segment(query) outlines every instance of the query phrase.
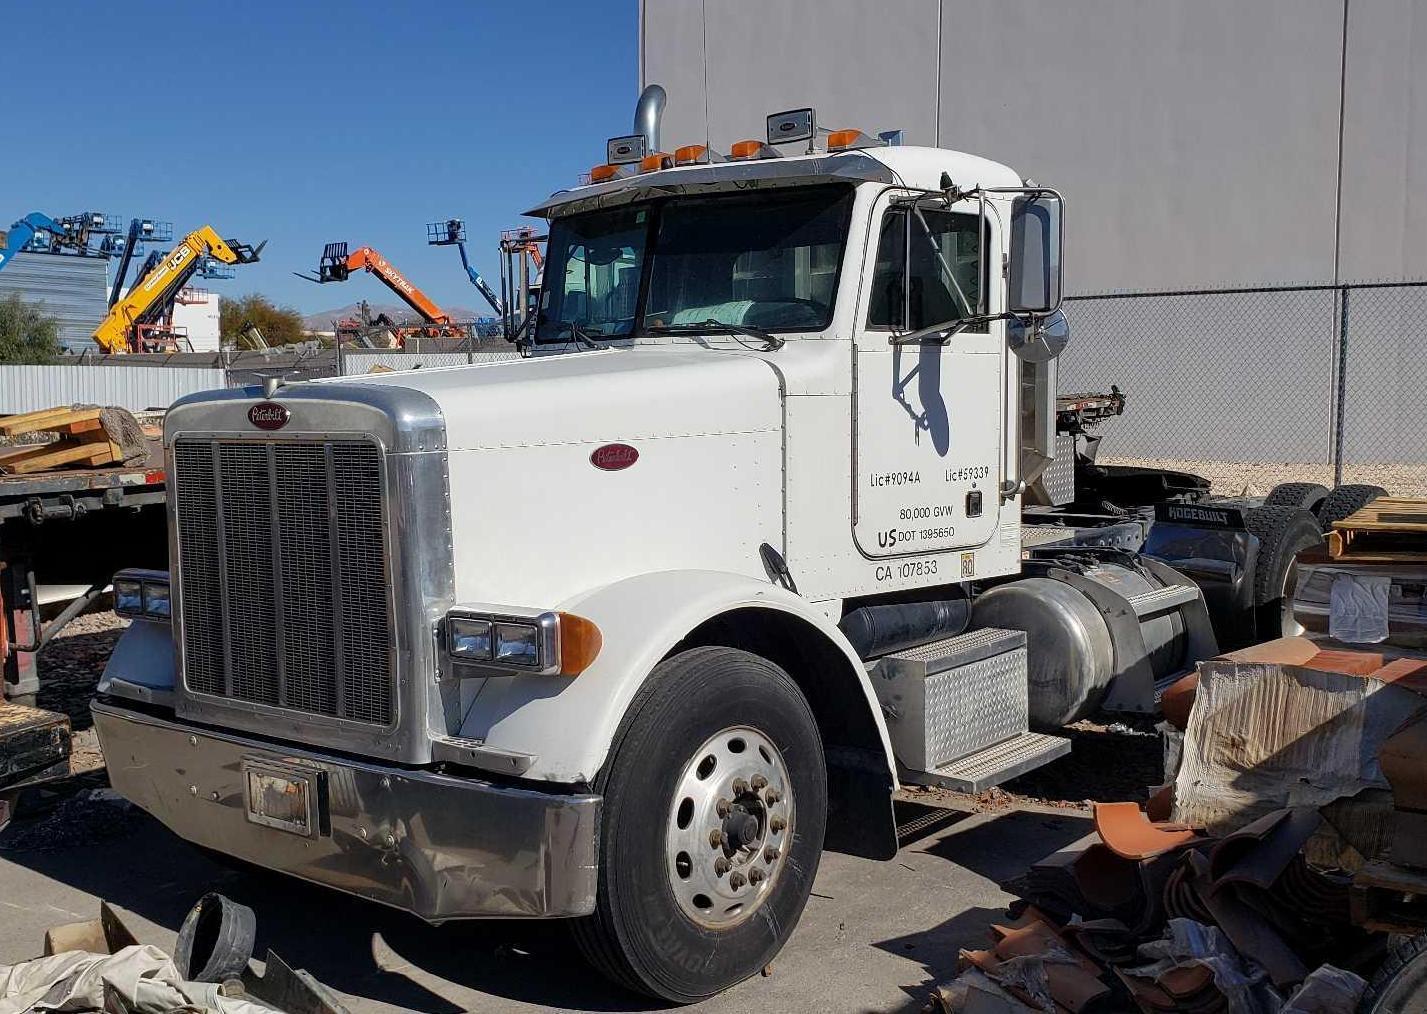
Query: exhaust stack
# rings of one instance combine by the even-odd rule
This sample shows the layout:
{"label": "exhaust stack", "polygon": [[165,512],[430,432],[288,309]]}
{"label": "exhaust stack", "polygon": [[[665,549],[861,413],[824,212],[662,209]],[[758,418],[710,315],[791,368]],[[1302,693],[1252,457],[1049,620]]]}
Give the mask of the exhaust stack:
{"label": "exhaust stack", "polygon": [[634,120],[634,132],[643,136],[645,141],[645,153],[660,152],[660,123],[667,96],[665,89],[656,83],[645,86],[637,102]]}

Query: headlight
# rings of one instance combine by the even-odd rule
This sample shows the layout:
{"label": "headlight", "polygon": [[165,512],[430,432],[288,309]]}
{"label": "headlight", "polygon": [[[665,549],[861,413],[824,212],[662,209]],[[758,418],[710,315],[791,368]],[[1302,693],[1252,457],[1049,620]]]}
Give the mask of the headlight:
{"label": "headlight", "polygon": [[495,625],[495,660],[524,667],[544,667],[536,665],[541,661],[540,631],[536,626],[527,624],[499,623]]}
{"label": "headlight", "polygon": [[492,624],[490,620],[451,616],[447,619],[448,641],[448,649],[452,657],[459,660],[487,660],[491,658],[491,646]]}
{"label": "headlight", "polygon": [[172,616],[171,594],[168,572],[148,570],[127,570],[119,573],[113,580],[114,613],[133,619],[148,619],[168,621]]}
{"label": "headlight", "polygon": [[445,619],[445,641],[449,660],[460,665],[507,672],[521,671],[545,675],[576,676],[592,664],[603,643],[599,628],[590,620],[569,613],[499,610],[463,606],[450,610]]}
{"label": "headlight", "polygon": [[167,619],[171,617],[171,593],[168,583],[145,582],[143,586],[144,590],[144,613],[152,618]]}
{"label": "headlight", "polygon": [[143,607],[142,584],[139,580],[115,578],[113,585],[114,611],[119,614],[133,617],[142,614]]}

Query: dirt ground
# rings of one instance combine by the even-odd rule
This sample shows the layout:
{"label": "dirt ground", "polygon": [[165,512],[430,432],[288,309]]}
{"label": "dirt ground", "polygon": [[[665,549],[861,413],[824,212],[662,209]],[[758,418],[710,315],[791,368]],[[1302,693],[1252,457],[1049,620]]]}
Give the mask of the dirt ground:
{"label": "dirt ground", "polygon": [[[69,713],[76,731],[75,775],[29,795],[14,823],[0,835],[0,964],[34,956],[46,927],[92,916],[101,897],[117,907],[142,940],[170,949],[186,909],[205,891],[218,890],[258,911],[260,951],[270,946],[332,987],[354,1014],[412,1011],[610,1011],[655,1009],[648,1001],[608,984],[576,957],[567,931],[560,923],[497,921],[432,927],[391,909],[259,871],[225,870],[109,790],[87,705],[124,623],[106,612],[84,617],[51,644],[43,655],[41,706]],[[1159,743],[1146,723],[1106,725],[1084,723],[1070,731],[1076,743],[1070,756],[978,797],[912,788],[901,791],[896,806],[901,852],[887,863],[826,853],[795,936],[769,970],[696,1009],[920,1011],[933,984],[953,976],[961,948],[985,946],[989,924],[1003,919],[1011,897],[1001,887],[1036,861],[1090,833],[1087,798],[1138,799],[1159,777]]]}
{"label": "dirt ground", "polygon": [[[1193,473],[1209,479],[1215,494],[1263,496],[1279,483],[1299,481],[1318,482],[1330,488],[1334,485],[1332,466],[1324,463],[1253,463],[1206,460],[1148,459],[1101,456],[1101,463],[1167,469]],[[1388,463],[1367,463],[1344,466],[1343,482],[1378,485],[1396,496],[1417,497],[1427,496],[1427,465]]]}

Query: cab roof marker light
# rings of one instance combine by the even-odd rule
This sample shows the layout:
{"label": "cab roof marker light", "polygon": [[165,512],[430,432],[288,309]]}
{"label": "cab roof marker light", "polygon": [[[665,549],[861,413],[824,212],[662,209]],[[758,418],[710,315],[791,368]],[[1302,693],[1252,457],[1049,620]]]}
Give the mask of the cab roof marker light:
{"label": "cab roof marker light", "polygon": [[596,184],[619,178],[629,173],[623,166],[611,164],[606,164],[592,167],[589,173],[589,183]]}
{"label": "cab roof marker light", "polygon": [[682,166],[687,165],[706,164],[725,161],[723,156],[704,145],[695,144],[680,147],[675,150],[675,164]]}
{"label": "cab roof marker light", "polygon": [[639,165],[639,173],[653,172],[672,167],[674,163],[674,157],[664,152],[652,152],[641,159]]}
{"label": "cab roof marker light", "polygon": [[741,140],[733,144],[730,151],[730,159],[738,161],[781,157],[778,152],[764,142],[757,140]]}
{"label": "cab roof marker light", "polygon": [[833,130],[827,137],[827,150],[830,152],[872,147],[888,146],[891,142],[881,137],[873,137],[855,129]]}

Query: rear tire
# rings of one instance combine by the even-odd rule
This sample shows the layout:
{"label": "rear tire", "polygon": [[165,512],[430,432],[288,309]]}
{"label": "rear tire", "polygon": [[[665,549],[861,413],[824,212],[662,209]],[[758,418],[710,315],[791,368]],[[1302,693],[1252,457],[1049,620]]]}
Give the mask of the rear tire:
{"label": "rear tire", "polygon": [[1323,539],[1316,520],[1309,511],[1297,508],[1266,506],[1246,513],[1246,523],[1249,531],[1259,539],[1260,545],[1256,560],[1254,594],[1256,629],[1260,641],[1303,633],[1292,617],[1292,599],[1296,584],[1295,557],[1299,551],[1322,544]]}
{"label": "rear tire", "polygon": [[1427,1005],[1427,933],[1400,943],[1391,948],[1387,958],[1372,979],[1358,1009],[1361,1014],[1405,1014],[1423,1010]]}
{"label": "rear tire", "polygon": [[1270,492],[1264,502],[1264,506],[1278,506],[1304,509],[1316,513],[1320,505],[1329,495],[1329,489],[1322,484],[1311,482],[1290,482],[1277,485]]}
{"label": "rear tire", "polygon": [[585,958],[600,972],[631,989],[677,1003],[691,1003],[714,995],[765,968],[790,936],[806,903],[819,863],[826,821],[827,793],[825,759],[815,719],[801,691],[780,667],[749,652],[717,646],[693,648],[659,664],[630,706],[595,786],[604,795],[596,911],[572,927]]}
{"label": "rear tire", "polygon": [[1380,497],[1387,495],[1387,491],[1380,486],[1365,484],[1345,484],[1335,488],[1322,503],[1316,512],[1321,530],[1326,533],[1331,530],[1334,522],[1343,520]]}

